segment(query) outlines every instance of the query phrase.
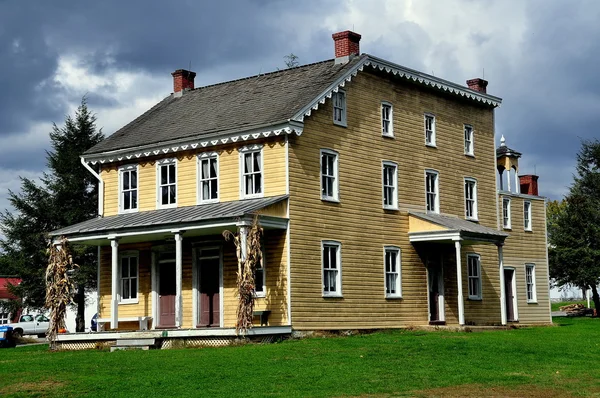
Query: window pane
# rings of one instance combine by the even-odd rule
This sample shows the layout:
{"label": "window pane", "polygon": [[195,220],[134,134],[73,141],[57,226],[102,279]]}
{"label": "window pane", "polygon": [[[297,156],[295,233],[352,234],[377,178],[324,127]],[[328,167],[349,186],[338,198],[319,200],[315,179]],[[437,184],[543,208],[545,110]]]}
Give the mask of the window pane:
{"label": "window pane", "polygon": [[255,291],[258,292],[263,292],[263,287],[264,273],[263,269],[256,269],[255,272]]}
{"label": "window pane", "polygon": [[207,179],[209,176],[209,161],[207,160],[202,160],[201,167],[201,179]]}
{"label": "window pane", "polygon": [[137,171],[133,170],[129,172],[130,176],[130,184],[132,189],[136,189],[137,187]]}
{"label": "window pane", "polygon": [[122,275],[121,273],[122,278],[126,278],[129,277],[129,259],[126,257],[125,257],[121,259],[121,265]]}
{"label": "window pane", "polygon": [[137,277],[137,257],[131,257],[129,258],[130,270],[130,276],[133,277]]}
{"label": "window pane", "polygon": [[168,173],[167,166],[161,166],[160,169],[160,173],[161,185],[164,185],[168,183]]}
{"label": "window pane", "polygon": [[175,185],[171,185],[170,187],[169,185],[169,203],[171,204],[176,203],[176,187]]}
{"label": "window pane", "polygon": [[254,169],[252,169],[256,172],[260,172],[261,170],[261,164],[260,166],[261,160],[261,154],[260,152],[256,152],[255,154],[254,152]]}
{"label": "window pane", "polygon": [[123,189],[126,190],[130,189],[130,172],[123,172],[122,175]]}
{"label": "window pane", "polygon": [[261,193],[262,191],[262,176],[260,173],[254,175],[255,179],[255,193]]}
{"label": "window pane", "polygon": [[211,170],[210,177],[213,178],[217,178],[217,160],[215,159],[211,159],[210,162],[210,172]]}
{"label": "window pane", "polygon": [[247,175],[245,178],[245,194],[250,194],[254,193],[252,189],[253,189],[252,182],[252,177],[251,175]]}
{"label": "window pane", "polygon": [[251,172],[252,163],[251,154],[248,153],[244,155],[244,173],[246,174]]}
{"label": "window pane", "polygon": [[137,191],[125,191],[127,192],[123,192],[123,208],[124,210],[128,210],[132,208],[131,205],[131,193],[135,193]]}
{"label": "window pane", "polygon": [[130,298],[135,299],[137,298],[137,278],[135,278],[130,280],[131,284]]}
{"label": "window pane", "polygon": [[131,191],[131,209],[136,209],[137,207],[137,190],[133,190],[135,191]]}
{"label": "window pane", "polygon": [[166,187],[161,187],[161,204],[165,205],[168,204],[168,186],[164,186]]}
{"label": "window pane", "polygon": [[122,289],[121,298],[124,299],[129,299],[130,297],[130,288],[129,279],[123,279],[122,282]]}

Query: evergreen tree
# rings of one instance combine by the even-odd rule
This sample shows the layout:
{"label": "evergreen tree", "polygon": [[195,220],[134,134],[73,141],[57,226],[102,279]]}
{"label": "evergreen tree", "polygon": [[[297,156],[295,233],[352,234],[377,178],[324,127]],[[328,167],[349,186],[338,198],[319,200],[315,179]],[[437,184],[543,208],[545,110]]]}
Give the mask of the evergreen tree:
{"label": "evergreen tree", "polygon": [[558,285],[570,284],[592,290],[592,296],[596,309],[600,312],[600,298],[597,287],[600,282],[600,140],[582,142],[582,146],[577,158],[576,176],[568,194],[562,204],[549,207],[548,233],[550,245],[549,249],[550,275],[557,281]]}
{"label": "evergreen tree", "polygon": [[[96,130],[96,117],[88,109],[85,96],[76,112],[75,117],[67,116],[63,128],[54,124],[50,136],[52,149],[47,152],[47,164],[50,171],[41,178],[41,184],[22,178],[21,193],[9,192],[9,200],[16,213],[6,211],[0,215],[1,229],[5,236],[4,240],[0,241],[0,247],[4,252],[0,259],[1,272],[19,276],[23,281],[15,290],[25,306],[36,309],[43,308],[45,293],[44,274],[48,260],[46,252],[47,244],[47,233],[53,230],[87,220],[97,215],[98,192],[95,178],[80,164],[80,155],[103,139],[103,132]],[[84,311],[85,307],[85,289],[96,287],[96,249],[80,246],[73,246],[74,262],[80,266],[75,275],[78,291],[74,301],[77,307],[76,330],[83,331],[85,327]]]}

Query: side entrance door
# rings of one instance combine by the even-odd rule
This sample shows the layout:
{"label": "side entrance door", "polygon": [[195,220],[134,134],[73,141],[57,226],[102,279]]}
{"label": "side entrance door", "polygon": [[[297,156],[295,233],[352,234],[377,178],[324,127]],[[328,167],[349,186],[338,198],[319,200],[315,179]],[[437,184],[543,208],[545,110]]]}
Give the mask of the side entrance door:
{"label": "side entrance door", "polygon": [[443,273],[441,255],[428,258],[427,264],[428,262],[427,271],[428,275],[429,317],[430,324],[445,324],[444,303],[444,292]]}
{"label": "side entrance door", "polygon": [[514,281],[514,275],[515,271],[512,269],[505,269],[504,272],[505,296],[506,303],[506,307],[507,321],[513,322],[516,321],[514,301],[514,291],[513,287]]}
{"label": "side entrance door", "polygon": [[199,326],[204,327],[220,327],[220,314],[221,316],[220,301],[221,269],[221,248],[203,248],[198,251],[199,283],[199,301],[200,307]]}
{"label": "side entrance door", "polygon": [[159,314],[158,327],[175,327],[175,312],[176,290],[175,261],[159,261]]}

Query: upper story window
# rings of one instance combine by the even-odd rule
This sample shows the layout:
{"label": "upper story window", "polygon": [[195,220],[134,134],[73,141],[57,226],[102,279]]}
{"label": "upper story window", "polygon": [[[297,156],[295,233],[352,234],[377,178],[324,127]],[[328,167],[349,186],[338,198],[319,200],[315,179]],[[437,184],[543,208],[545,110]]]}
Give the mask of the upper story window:
{"label": "upper story window", "polygon": [[529,303],[533,303],[537,302],[536,288],[535,281],[535,264],[526,264],[525,267],[526,284],[527,302]]}
{"label": "upper story window", "polygon": [[262,145],[256,145],[249,147],[244,147],[240,149],[241,168],[241,197],[244,198],[259,197],[263,196],[263,178]]}
{"label": "upper story window", "polygon": [[464,153],[467,155],[473,156],[474,154],[474,138],[473,127],[469,125],[464,125]]}
{"label": "upper story window", "polygon": [[382,136],[394,137],[393,128],[393,108],[391,103],[387,102],[382,102],[381,107],[382,132]]}
{"label": "upper story window", "polygon": [[397,165],[396,163],[384,161],[382,169],[383,179],[383,207],[389,209],[397,209],[398,205],[398,194],[397,171]]}
{"label": "upper story window", "polygon": [[199,194],[199,203],[215,202],[218,201],[218,174],[218,154],[213,152],[214,153],[206,153],[198,156]]}
{"label": "upper story window", "polygon": [[508,229],[512,228],[511,227],[511,202],[510,198],[503,198],[502,204],[503,224],[503,228]]}
{"label": "upper story window", "polygon": [[127,166],[123,166],[119,168],[119,212],[122,213],[126,212],[137,211],[138,207],[138,165],[129,165]]}
{"label": "upper story window", "polygon": [[436,146],[436,129],[435,116],[431,114],[424,114],[425,141],[426,145],[431,146]]}
{"label": "upper story window", "polygon": [[157,162],[158,186],[158,192],[157,197],[158,203],[158,207],[161,208],[175,207],[177,203],[177,166],[176,159],[166,159]]}
{"label": "upper story window", "polygon": [[120,253],[120,280],[121,284],[120,289],[120,302],[125,303],[138,302],[138,251],[128,251]]}
{"label": "upper story window", "polygon": [[472,220],[478,220],[477,197],[477,181],[472,178],[465,178],[465,218]]}
{"label": "upper story window", "polygon": [[481,278],[480,256],[477,254],[467,254],[468,278],[468,293],[469,299],[482,299]]}
{"label": "upper story window", "polygon": [[344,90],[340,90],[336,93],[332,93],[333,111],[333,122],[338,125],[345,126],[347,125],[346,118],[346,94]]}
{"label": "upper story window", "polygon": [[399,247],[390,246],[384,247],[385,285],[385,294],[387,298],[401,297],[401,274],[400,251]]}
{"label": "upper story window", "polygon": [[439,175],[437,171],[428,170],[425,177],[426,195],[426,208],[428,212],[439,213]]}
{"label": "upper story window", "polygon": [[341,245],[339,242],[331,241],[322,241],[322,258],[323,280],[323,296],[341,296],[342,293],[341,288]]}
{"label": "upper story window", "polygon": [[524,201],[524,230],[529,231],[533,230],[532,229],[531,210],[531,202],[529,201]]}
{"label": "upper story window", "polygon": [[322,149],[320,155],[321,153],[321,196],[322,200],[339,201],[339,196],[338,165],[338,154],[334,151]]}

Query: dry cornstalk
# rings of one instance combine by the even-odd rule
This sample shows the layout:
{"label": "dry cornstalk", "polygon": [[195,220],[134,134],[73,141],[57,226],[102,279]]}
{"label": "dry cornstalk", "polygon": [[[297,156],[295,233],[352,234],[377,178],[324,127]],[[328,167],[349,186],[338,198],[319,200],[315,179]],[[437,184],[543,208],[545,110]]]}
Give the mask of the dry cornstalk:
{"label": "dry cornstalk", "polygon": [[263,255],[262,257],[261,238],[263,230],[258,221],[258,216],[255,216],[252,225],[248,228],[246,238],[246,257],[243,259],[241,239],[243,239],[243,235],[238,233],[236,234],[227,230],[222,233],[226,240],[232,240],[236,247],[236,254],[238,262],[237,279],[238,299],[236,329],[238,336],[241,331],[244,335],[252,326],[255,295],[255,271],[257,267],[262,267]]}
{"label": "dry cornstalk", "polygon": [[67,239],[61,236],[60,243],[56,245],[51,240],[47,252],[49,258],[46,273],[46,298],[45,307],[50,310],[50,321],[47,335],[51,349],[56,349],[56,338],[59,330],[65,328],[65,317],[67,308],[71,301],[75,288],[73,283],[69,277],[68,272],[79,266],[75,265],[69,250]]}

